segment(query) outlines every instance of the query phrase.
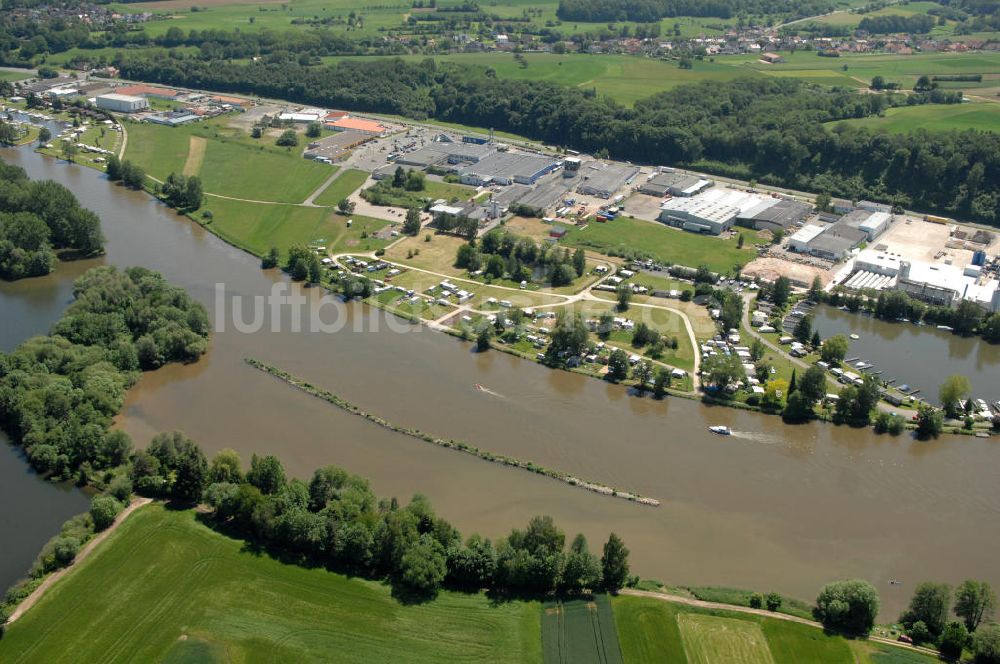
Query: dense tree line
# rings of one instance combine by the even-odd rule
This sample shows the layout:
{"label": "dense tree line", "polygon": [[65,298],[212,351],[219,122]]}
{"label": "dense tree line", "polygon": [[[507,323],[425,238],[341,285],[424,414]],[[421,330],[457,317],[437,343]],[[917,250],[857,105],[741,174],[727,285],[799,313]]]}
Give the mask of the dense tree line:
{"label": "dense tree line", "polygon": [[834,10],[834,4],[825,0],[807,0],[801,1],[780,0],[560,0],[556,16],[565,21],[602,22],[624,21],[655,22],[665,17],[688,16],[729,18],[741,14],[801,16],[812,16],[827,13]]}
{"label": "dense tree line", "polygon": [[906,103],[892,96],[861,94],[846,89],[818,87],[798,80],[768,77],[687,85],[640,100],[630,109],[590,91],[543,81],[510,80],[478,75],[480,70],[451,64],[439,67],[431,60],[411,64],[401,60],[349,61],[330,67],[302,67],[293,63],[271,65],[260,61],[244,64],[173,58],[121,59],[122,74],[132,79],[289,99],[297,102],[404,115],[418,120],[433,116],[442,120],[490,127],[585,151],[606,150],[611,156],[646,163],[679,163],[706,170],[859,200],[865,198],[961,216],[995,224],[1000,222],[1000,135],[991,132],[963,131],[888,134],[846,124],[825,126],[838,120],[878,115],[893,103]]}
{"label": "dense tree line", "polygon": [[93,256],[103,252],[104,238],[100,228],[100,220],[94,213],[80,206],[74,195],[62,185],[51,181],[31,181],[21,168],[0,161],[0,278],[11,279],[49,274],[57,262],[57,250],[69,250],[80,256]]}
{"label": "dense tree line", "polygon": [[435,513],[428,499],[418,494],[406,505],[376,497],[367,480],[333,466],[318,468],[308,482],[287,477],[279,458],[253,455],[249,471],[243,473],[238,455],[230,449],[222,452],[209,464],[193,442],[178,433],[157,436],[148,451],[137,454],[132,476],[137,486],[159,495],[194,500],[201,496],[214,510],[214,519],[221,525],[308,561],[365,576],[390,579],[401,596],[413,598],[431,597],[443,586],[473,590],[487,589],[513,595],[574,594],[597,589],[619,590],[629,580],[628,552],[621,540],[612,533],[600,558],[589,550],[586,539],[578,534],[567,548],[565,535],[547,515],[533,518],[524,530],[516,529],[495,543],[476,534],[463,541],[459,531]]}
{"label": "dense tree line", "polygon": [[917,14],[909,16],[897,15],[865,16],[858,25],[858,30],[867,32],[871,34],[882,34],[911,33],[922,34],[930,32],[936,23],[934,17],[924,14]]}
{"label": "dense tree line", "polygon": [[906,292],[895,290],[885,290],[869,297],[857,294],[847,294],[837,289],[830,293],[821,293],[815,299],[825,302],[833,306],[847,306],[850,311],[855,312],[865,310],[884,320],[895,321],[904,319],[913,322],[922,322],[933,325],[946,325],[952,328],[955,333],[964,336],[978,334],[991,343],[1000,343],[1000,313],[988,313],[975,304],[966,300],[961,301],[955,308],[931,305],[910,297]]}
{"label": "dense tree line", "polygon": [[110,429],[112,418],[119,412],[127,390],[137,379],[140,371],[156,368],[168,362],[195,360],[206,351],[209,328],[206,310],[179,288],[170,286],[159,274],[139,267],[120,271],[112,267],[96,267],[74,282],[74,300],[49,336],[30,338],[9,354],[0,354],[0,425],[25,451],[35,469],[64,479],[78,472],[85,479],[91,472],[113,469],[128,461],[131,445],[127,435]]}
{"label": "dense tree line", "polygon": [[996,595],[988,582],[966,580],[956,588],[953,595],[952,589],[947,583],[923,582],[916,586],[908,607],[900,616],[899,621],[915,644],[936,646],[947,661],[959,660],[965,648],[972,650],[976,662],[995,663],[1000,652],[996,625],[990,623],[996,604]]}

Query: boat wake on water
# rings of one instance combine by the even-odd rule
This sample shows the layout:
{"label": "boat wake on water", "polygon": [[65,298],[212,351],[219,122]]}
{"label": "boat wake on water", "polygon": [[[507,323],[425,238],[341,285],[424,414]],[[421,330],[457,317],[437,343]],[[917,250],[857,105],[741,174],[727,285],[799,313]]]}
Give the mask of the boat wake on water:
{"label": "boat wake on water", "polygon": [[770,435],[753,432],[731,430],[729,435],[734,438],[767,445],[781,445],[784,443],[783,439],[777,436]]}
{"label": "boat wake on water", "polygon": [[507,398],[502,395],[480,384],[476,383],[474,386],[475,389],[479,391],[495,397],[503,399]]}

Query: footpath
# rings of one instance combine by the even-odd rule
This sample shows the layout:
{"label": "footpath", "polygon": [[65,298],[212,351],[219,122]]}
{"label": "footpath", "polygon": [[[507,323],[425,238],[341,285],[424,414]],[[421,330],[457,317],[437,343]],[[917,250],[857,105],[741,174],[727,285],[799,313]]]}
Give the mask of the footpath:
{"label": "footpath", "polygon": [[8,619],[7,624],[12,624],[33,606],[37,603],[48,589],[66,575],[84,560],[124,522],[126,518],[138,509],[152,502],[151,498],[137,497],[119,514],[108,528],[94,536],[77,554],[73,562],[68,566],[54,572],[46,577],[40,585],[18,605]]}

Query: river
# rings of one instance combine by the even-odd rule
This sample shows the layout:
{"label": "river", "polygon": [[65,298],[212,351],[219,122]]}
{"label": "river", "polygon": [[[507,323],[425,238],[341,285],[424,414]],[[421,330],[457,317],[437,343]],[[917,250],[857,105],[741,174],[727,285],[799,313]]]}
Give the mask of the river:
{"label": "river", "polygon": [[[816,423],[788,428],[777,418],[673,398],[661,402],[629,396],[623,388],[494,352],[478,354],[452,337],[404,324],[375,309],[355,304],[325,308],[327,320],[338,314],[347,326],[336,334],[296,333],[285,323],[279,331],[239,332],[230,324],[214,334],[211,352],[195,365],[168,367],[145,375],[129,395],[118,425],[144,446],[156,431],[182,429],[211,453],[226,446],[237,449],[247,463],[251,453],[278,453],[291,473],[305,477],[318,465],[335,463],[371,479],[377,493],[405,498],[418,491],[429,496],[440,513],[467,534],[477,531],[496,539],[538,513],[551,514],[570,535],[583,531],[597,550],[611,529],[625,537],[635,573],[673,583],[743,586],[811,599],[823,582],[855,575],[870,579],[882,594],[885,617],[894,617],[917,581],[928,579],[957,582],[970,575],[1000,585],[1000,530],[990,526],[1000,514],[996,442],[971,438],[948,438],[926,443]],[[147,266],[161,271],[216,313],[216,283],[225,283],[227,298],[267,294],[282,277],[261,271],[257,261],[143,195],[109,184],[96,172],[20,150],[4,152],[5,158],[26,168],[32,177],[61,181],[102,218],[109,243],[106,264]],[[389,420],[651,496],[664,502],[657,509],[585,492],[539,476],[491,464],[383,430],[244,365],[248,355],[304,377]],[[18,323],[25,332],[45,330],[68,300],[65,282],[84,265],[64,266],[46,283],[18,282],[0,290],[0,312],[38,320]],[[714,436],[705,427],[725,423],[737,432],[733,437]],[[3,501],[0,511],[20,519],[18,503]],[[50,489],[44,502],[62,505],[66,495]],[[292,287],[315,303],[321,293]]]}
{"label": "river", "polygon": [[974,397],[986,399],[990,404],[1000,399],[1000,345],[989,344],[978,337],[963,337],[930,325],[919,326],[909,323],[883,321],[869,314],[845,312],[833,307],[822,305],[815,310],[814,327],[824,336],[858,334],[859,339],[850,341],[849,358],[858,357],[873,365],[883,379],[896,379],[896,385],[908,384],[912,389],[920,389],[919,396],[934,404],[938,403],[937,391],[944,378],[952,374],[966,375],[972,383]]}

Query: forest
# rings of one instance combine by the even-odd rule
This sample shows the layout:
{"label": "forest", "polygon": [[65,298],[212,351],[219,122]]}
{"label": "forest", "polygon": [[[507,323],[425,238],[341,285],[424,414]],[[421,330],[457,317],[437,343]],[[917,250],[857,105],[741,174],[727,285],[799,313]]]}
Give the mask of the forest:
{"label": "forest", "polygon": [[133,385],[141,371],[154,369],[167,363],[194,361],[207,350],[209,327],[206,310],[182,289],[169,285],[160,274],[140,267],[120,271],[113,267],[99,267],[88,271],[74,283],[74,300],[49,336],[32,337],[9,354],[0,354],[0,425],[16,444],[22,445],[33,468],[59,479],[75,478],[84,483],[99,478],[127,461],[132,443],[124,433],[111,430],[112,418],[120,411],[127,389]]}
{"label": "forest", "polygon": [[519,134],[551,144],[642,163],[692,166],[699,170],[854,199],[871,199],[920,210],[939,212],[993,224],[1000,222],[1000,134],[976,131],[881,133],[862,127],[832,124],[840,120],[878,115],[892,105],[930,101],[930,95],[872,95],[785,78],[750,78],[685,85],[638,101],[632,109],[596,95],[594,91],[542,81],[501,79],[452,62],[439,66],[431,59],[413,63],[398,59],[347,61],[328,67],[306,67],[287,62],[282,64],[210,62],[176,58],[122,58],[118,63],[125,78],[255,95],[351,110],[402,115],[419,121],[428,117]]}
{"label": "forest", "polygon": [[104,240],[98,216],[81,206],[73,194],[63,186],[51,181],[31,181],[22,168],[0,162],[0,278],[10,280],[47,274],[53,270],[61,251],[81,258],[103,253]]}
{"label": "forest", "polygon": [[934,17],[926,14],[917,14],[909,16],[894,15],[872,16],[863,18],[858,26],[858,30],[867,32],[871,34],[886,34],[903,33],[922,34],[930,32],[936,23]]}
{"label": "forest", "polygon": [[730,18],[739,14],[778,15],[793,17],[815,16],[835,10],[835,3],[825,0],[805,0],[794,2],[790,0],[561,0],[556,13],[559,18],[566,21],[601,22],[630,21],[641,22],[654,22],[666,17],[687,16]]}

